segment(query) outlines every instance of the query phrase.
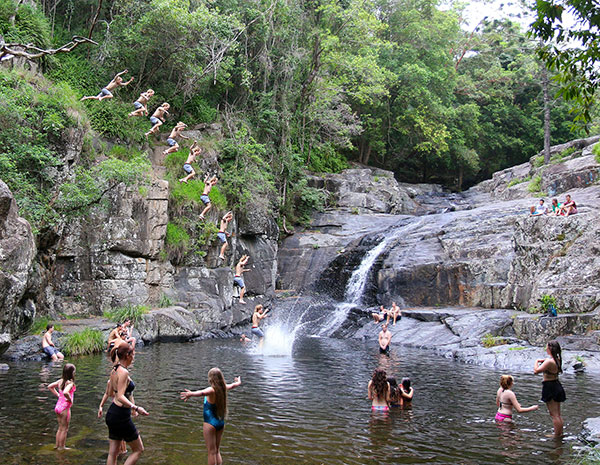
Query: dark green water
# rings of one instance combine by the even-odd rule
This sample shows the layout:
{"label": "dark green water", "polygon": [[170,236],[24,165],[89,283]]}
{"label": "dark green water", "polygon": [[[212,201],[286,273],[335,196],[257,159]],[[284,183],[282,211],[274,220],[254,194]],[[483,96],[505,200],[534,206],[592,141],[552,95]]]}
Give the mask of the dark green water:
{"label": "dark green water", "polygon": [[[139,464],[206,464],[207,460],[202,434],[202,400],[198,398],[186,403],[179,400],[178,393],[185,388],[206,388],[206,372],[213,366],[220,366],[229,382],[236,375],[242,375],[243,386],[231,392],[228,418],[222,445],[223,462],[231,464],[524,464],[573,463],[582,420],[600,412],[597,390],[598,379],[587,375],[561,378],[569,397],[564,407],[566,441],[557,444],[544,436],[552,431],[551,421],[544,405],[536,412],[516,416],[514,427],[500,427],[492,421],[496,409],[494,402],[500,372],[462,364],[435,356],[425,351],[395,348],[391,358],[381,358],[373,345],[355,341],[307,338],[296,342],[292,356],[266,356],[255,354],[235,340],[211,340],[194,343],[156,345],[138,350],[131,374],[136,383],[135,402],[150,411],[150,417],[134,419],[146,448]],[[107,430],[104,421],[96,418],[97,407],[103,392],[110,367],[104,356],[91,356],[73,360],[77,367],[77,388],[67,443],[73,450],[58,453],[52,449],[57,425],[53,410],[55,400],[44,386],[60,377],[61,366],[44,363],[11,364],[9,372],[0,373],[0,464],[104,464],[108,449]],[[391,375],[412,377],[416,393],[413,409],[372,416],[366,394],[366,385],[374,368],[381,362]],[[541,378],[517,373],[515,391],[522,405],[536,403],[541,391]]]}

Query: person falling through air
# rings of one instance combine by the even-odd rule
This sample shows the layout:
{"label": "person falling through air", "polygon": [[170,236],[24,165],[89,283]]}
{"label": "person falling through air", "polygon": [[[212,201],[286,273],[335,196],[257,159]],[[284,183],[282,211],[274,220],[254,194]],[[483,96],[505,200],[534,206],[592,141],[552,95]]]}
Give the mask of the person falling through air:
{"label": "person falling through air", "polygon": [[172,130],[168,138],[167,139],[167,143],[170,147],[163,151],[163,155],[167,155],[171,153],[175,152],[179,150],[179,146],[176,140],[179,137],[183,139],[190,139],[182,134],[182,133],[185,128],[187,128],[186,124],[180,121],[179,121]]}
{"label": "person falling through air", "polygon": [[165,102],[154,111],[153,115],[149,118],[151,123],[153,124],[152,128],[147,132],[145,134],[146,138],[147,137],[152,134],[156,134],[159,130],[159,128],[165,121],[165,115],[169,114],[168,110],[170,109],[169,103]]}
{"label": "person falling through air", "polygon": [[[183,178],[179,179],[179,182],[187,183],[190,179],[196,176],[196,173],[192,165],[196,160],[197,156],[201,152],[194,150],[194,145],[192,145],[192,146],[185,162],[183,165],[183,170],[188,174]],[[205,219],[201,213],[200,218]],[[196,143],[194,140],[195,145]],[[202,200],[202,195],[201,198]]]}
{"label": "person falling through air", "polygon": [[243,255],[238,262],[235,268],[234,285],[238,285],[240,289],[239,302],[241,305],[247,303],[243,299],[244,295],[246,291],[245,283],[242,276],[244,272],[250,271],[249,269],[245,269],[244,266],[248,263],[249,257],[248,255]]}
{"label": "person falling through air", "polygon": [[227,228],[230,222],[233,218],[233,213],[229,210],[222,218],[220,224],[219,232],[217,234],[218,239],[222,242],[222,246],[220,252],[219,259],[225,260],[224,254],[228,244],[227,241],[227,237],[231,235],[227,232]]}
{"label": "person falling through air", "polygon": [[263,305],[259,304],[255,308],[252,318],[252,331],[251,329],[252,334],[260,338],[259,345],[262,345],[264,338],[264,333],[259,327],[260,321],[268,316],[269,310],[263,311]]}
{"label": "person falling through air", "polygon": [[212,206],[211,201],[209,195],[212,189],[216,184],[218,182],[218,178],[216,176],[210,177],[210,175],[206,175],[205,180],[204,179],[205,185],[203,192],[200,198],[203,203],[204,203],[205,207],[200,215],[200,219],[204,220],[206,215]]}
{"label": "person falling through air", "polygon": [[127,69],[123,71],[115,75],[115,76],[106,87],[104,87],[98,95],[94,96],[85,96],[81,98],[81,102],[82,101],[90,99],[94,99],[100,101],[104,99],[113,98],[113,92],[116,88],[129,85],[134,79],[133,75],[128,82],[123,81],[122,75],[127,73],[129,71]]}
{"label": "person falling through air", "polygon": [[134,103],[135,110],[128,114],[129,117],[140,116],[148,115],[148,111],[147,106],[149,100],[154,94],[154,90],[149,88],[146,92],[142,92],[139,97]]}

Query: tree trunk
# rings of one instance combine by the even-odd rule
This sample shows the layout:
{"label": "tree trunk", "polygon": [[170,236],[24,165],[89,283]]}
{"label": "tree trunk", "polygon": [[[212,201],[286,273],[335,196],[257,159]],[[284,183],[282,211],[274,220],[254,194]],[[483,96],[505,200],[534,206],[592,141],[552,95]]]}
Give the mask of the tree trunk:
{"label": "tree trunk", "polygon": [[551,120],[550,113],[550,105],[551,105],[549,93],[549,83],[548,72],[545,66],[543,65],[542,72],[543,100],[544,106],[544,163],[547,164],[550,162],[550,141],[551,137],[550,130],[550,124]]}

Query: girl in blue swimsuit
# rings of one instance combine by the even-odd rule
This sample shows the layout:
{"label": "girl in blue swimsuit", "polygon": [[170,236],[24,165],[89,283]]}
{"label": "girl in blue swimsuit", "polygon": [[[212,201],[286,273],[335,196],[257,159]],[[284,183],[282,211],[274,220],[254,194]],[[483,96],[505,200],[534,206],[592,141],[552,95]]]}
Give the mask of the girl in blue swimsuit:
{"label": "girl in blue swimsuit", "polygon": [[208,379],[210,386],[202,390],[196,391],[191,391],[187,389],[180,393],[180,398],[185,401],[192,397],[199,397],[204,396],[203,422],[203,434],[207,448],[208,458],[208,465],[218,465],[222,464],[222,460],[220,452],[220,445],[225,423],[225,418],[227,410],[227,391],[241,385],[241,377],[234,378],[234,383],[226,384],[223,374],[219,368],[212,368],[208,373]]}

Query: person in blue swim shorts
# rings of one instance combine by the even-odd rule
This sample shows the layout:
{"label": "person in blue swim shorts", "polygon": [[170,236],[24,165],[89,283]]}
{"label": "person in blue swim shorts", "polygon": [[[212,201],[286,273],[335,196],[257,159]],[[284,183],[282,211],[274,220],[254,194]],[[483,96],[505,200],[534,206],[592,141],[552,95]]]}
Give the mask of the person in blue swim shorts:
{"label": "person in blue swim shorts", "polygon": [[217,184],[218,178],[215,176],[210,177],[210,175],[207,175],[204,180],[205,184],[204,188],[203,193],[200,198],[203,203],[204,203],[205,207],[200,215],[200,219],[204,220],[206,215],[212,206],[209,195],[213,187]]}
{"label": "person in blue swim shorts", "polygon": [[55,346],[52,340],[52,334],[54,331],[54,326],[49,323],[46,328],[46,331],[43,337],[42,342],[42,348],[44,352],[48,355],[53,362],[56,361],[63,360],[64,356]]}
{"label": "person in blue swim shorts", "polygon": [[220,446],[225,424],[225,418],[227,411],[227,392],[241,385],[241,377],[235,377],[234,382],[230,384],[226,384],[224,377],[220,369],[216,367],[210,369],[208,373],[208,381],[210,386],[202,390],[196,391],[191,391],[187,389],[180,393],[180,397],[184,402],[193,397],[204,397],[203,414],[203,433],[207,449],[208,459],[208,465],[218,465],[223,463],[220,451]]}
{"label": "person in blue swim shorts", "polygon": [[264,312],[263,305],[259,304],[255,308],[252,318],[252,331],[251,329],[252,334],[260,338],[260,345],[262,345],[264,337],[264,332],[260,329],[259,324],[260,326],[260,321],[268,316],[269,310],[265,311]]}
{"label": "person in blue swim shorts", "polygon": [[98,95],[94,96],[85,96],[80,99],[82,101],[90,99],[94,99],[100,101],[106,99],[113,98],[113,91],[119,87],[126,86],[130,84],[134,80],[133,76],[129,81],[125,82],[123,80],[122,75],[127,73],[129,71],[127,69],[123,71],[115,75],[115,76],[106,87],[104,87]]}
{"label": "person in blue swim shorts", "polygon": [[251,270],[245,269],[244,266],[248,263],[249,259],[249,255],[243,255],[238,262],[235,268],[234,285],[236,285],[240,288],[239,303],[244,304],[246,303],[243,299],[246,289],[245,283],[243,277],[243,273]]}
{"label": "person in blue swim shorts", "polygon": [[221,260],[225,260],[224,254],[228,244],[227,241],[227,237],[231,235],[227,232],[227,228],[230,222],[233,218],[233,213],[229,210],[222,218],[220,224],[219,232],[217,234],[218,239],[220,240],[222,244],[219,257]]}
{"label": "person in blue swim shorts", "polygon": [[183,166],[183,169],[186,173],[186,177],[179,179],[179,182],[187,183],[191,179],[197,175],[192,165],[196,161],[197,153],[194,149],[194,145],[193,145]]}
{"label": "person in blue swim shorts", "polygon": [[165,121],[165,115],[169,114],[168,110],[170,109],[169,103],[165,102],[155,110],[153,114],[149,119],[153,126],[149,131],[145,133],[146,138],[147,137],[152,134],[156,134],[159,130],[159,128]]}
{"label": "person in blue swim shorts", "polygon": [[129,117],[140,116],[148,115],[148,111],[147,106],[149,100],[154,94],[154,90],[149,88],[146,92],[142,92],[139,97],[134,103],[135,110],[128,114]]}
{"label": "person in blue swim shorts", "polygon": [[176,139],[178,138],[185,139],[190,139],[182,134],[182,133],[185,128],[187,128],[186,124],[180,121],[179,121],[172,130],[169,136],[166,141],[169,147],[163,151],[163,155],[167,155],[171,153],[175,152],[179,150],[179,146]]}

